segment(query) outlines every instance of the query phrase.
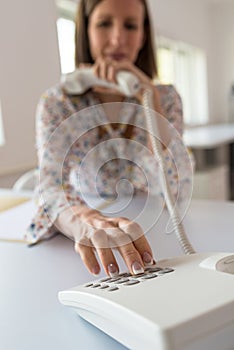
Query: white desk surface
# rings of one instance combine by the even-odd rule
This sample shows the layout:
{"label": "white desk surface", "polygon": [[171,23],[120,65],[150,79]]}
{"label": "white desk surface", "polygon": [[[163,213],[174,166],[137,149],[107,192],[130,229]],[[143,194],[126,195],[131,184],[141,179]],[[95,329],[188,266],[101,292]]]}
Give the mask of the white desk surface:
{"label": "white desk surface", "polygon": [[[14,243],[0,242],[0,339],[1,349],[8,350],[40,350],[44,349],[69,350],[85,349],[94,350],[117,350],[126,348],[77,316],[73,310],[65,307],[57,301],[57,292],[94,279],[88,272],[87,272],[80,259],[73,249],[73,242],[60,235],[53,239],[42,243],[30,248],[21,243]],[[193,200],[184,220],[188,236],[197,251],[221,251],[234,252],[234,245],[233,219],[234,215],[234,203],[227,202],[197,201]],[[156,260],[182,254],[181,250],[173,234],[165,234],[165,225],[169,219],[165,210],[158,223],[147,236],[150,241],[154,251]],[[133,208],[126,209],[126,216],[130,217],[137,212]],[[154,211],[152,207],[148,212],[148,218],[152,218]],[[142,205],[141,199],[134,202],[137,207]],[[17,216],[15,220],[17,226]]]}
{"label": "white desk surface", "polygon": [[199,149],[208,149],[227,144],[234,142],[234,123],[225,123],[227,124],[206,125],[208,126],[197,127],[190,129],[186,129],[183,136],[184,141],[186,145],[192,148]]}

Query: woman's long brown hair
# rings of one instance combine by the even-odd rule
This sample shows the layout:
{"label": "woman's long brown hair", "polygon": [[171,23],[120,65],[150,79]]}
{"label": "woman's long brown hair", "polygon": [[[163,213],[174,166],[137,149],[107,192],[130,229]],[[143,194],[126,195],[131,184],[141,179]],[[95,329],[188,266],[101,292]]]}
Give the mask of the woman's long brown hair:
{"label": "woman's long brown hair", "polygon": [[[80,63],[94,63],[90,53],[88,33],[88,24],[89,18],[96,5],[100,3],[103,0],[80,0],[76,17],[75,45],[75,64],[77,68]],[[157,75],[157,65],[155,51],[152,39],[152,30],[146,0],[140,0],[143,4],[145,9],[144,32],[145,37],[144,44],[139,53],[136,61],[135,65],[142,70],[145,74],[151,78],[155,78]]]}

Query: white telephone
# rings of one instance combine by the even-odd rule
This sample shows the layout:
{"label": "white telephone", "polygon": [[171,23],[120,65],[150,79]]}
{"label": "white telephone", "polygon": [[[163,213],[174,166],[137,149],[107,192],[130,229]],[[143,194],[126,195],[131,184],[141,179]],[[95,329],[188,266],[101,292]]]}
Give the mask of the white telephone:
{"label": "white telephone", "polygon": [[[143,98],[148,128],[151,133],[152,148],[161,167],[161,181],[167,207],[172,220],[174,230],[187,256],[157,262],[157,265],[146,268],[145,273],[133,276],[126,272],[114,278],[108,277],[98,280],[67,290],[59,292],[58,298],[62,304],[73,307],[78,314],[129,348],[136,350],[141,350],[146,347],[150,350],[234,350],[234,254],[226,253],[199,254],[195,253],[186,236],[168,185],[161,149],[161,143],[152,135],[157,135],[156,118],[151,118],[151,99],[150,92],[146,91]],[[96,84],[104,86],[110,86],[107,82],[97,81],[89,70],[77,71],[61,78],[64,86],[69,93],[78,94]],[[139,80],[133,78],[126,72],[119,74],[119,88],[129,96],[140,88]],[[131,83],[129,89],[127,81]]]}
{"label": "white telephone", "polygon": [[90,88],[95,85],[117,89],[125,95],[128,96],[134,96],[138,91],[140,87],[139,80],[131,73],[127,71],[121,71],[117,74],[116,79],[118,84],[111,83],[107,81],[100,79],[93,74],[92,68],[85,68],[81,69],[78,69],[73,72],[61,76],[61,82],[66,91],[70,94],[81,94]]}
{"label": "white telephone", "polygon": [[145,349],[150,350],[234,350],[234,255],[218,253],[216,254],[194,254],[158,262],[156,266],[148,267],[144,274],[133,276],[128,273],[124,273],[115,278],[104,278],[59,293],[59,299],[62,304],[72,307],[82,317],[130,349],[139,350]]}

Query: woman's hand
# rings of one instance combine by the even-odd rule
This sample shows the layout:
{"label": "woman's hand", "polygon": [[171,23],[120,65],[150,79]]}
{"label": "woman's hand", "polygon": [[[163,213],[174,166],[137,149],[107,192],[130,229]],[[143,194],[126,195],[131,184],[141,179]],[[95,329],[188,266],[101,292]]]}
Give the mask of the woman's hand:
{"label": "woman's hand", "polygon": [[153,88],[153,84],[151,79],[143,72],[131,62],[127,60],[120,60],[120,61],[109,59],[99,58],[95,63],[93,66],[94,74],[95,74],[101,79],[109,81],[113,83],[117,83],[116,76],[117,73],[122,70],[131,72],[132,73],[138,78],[140,82],[143,87]]}
{"label": "woman's hand", "polygon": [[71,207],[60,214],[56,224],[63,233],[74,239],[75,243],[75,249],[80,255],[85,265],[90,272],[95,275],[100,272],[100,266],[95,253],[95,249],[106,273],[111,276],[117,275],[119,271],[118,265],[113,252],[113,248],[117,248],[124,260],[129,270],[133,275],[144,272],[144,266],[153,264],[152,252],[148,242],[145,237],[141,227],[136,223],[122,217],[112,218],[104,216],[98,211],[82,206],[80,207]]}
{"label": "woman's hand", "polygon": [[[152,96],[153,108],[157,114],[157,122],[162,143],[163,150],[169,144],[171,139],[171,135],[168,129],[168,123],[164,117],[163,119],[164,113],[161,108],[159,93],[152,80],[142,71],[131,62],[127,60],[113,61],[115,60],[99,58],[95,63],[93,67],[94,73],[100,78],[111,82],[117,83],[116,79],[116,75],[118,71],[125,70],[130,72],[134,74],[139,80],[142,87],[136,96],[143,105],[143,94],[145,89],[148,89],[152,91]],[[152,149],[151,145],[151,141],[149,139],[149,148]]]}

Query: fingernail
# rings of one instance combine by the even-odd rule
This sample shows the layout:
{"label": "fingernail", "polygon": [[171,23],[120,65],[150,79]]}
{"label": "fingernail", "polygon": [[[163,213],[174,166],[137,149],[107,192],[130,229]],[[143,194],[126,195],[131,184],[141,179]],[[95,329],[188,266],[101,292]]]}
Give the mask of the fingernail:
{"label": "fingernail", "polygon": [[132,266],[132,270],[134,274],[136,274],[143,273],[144,271],[144,269],[139,262],[137,262],[137,261],[133,263]]}
{"label": "fingernail", "polygon": [[144,252],[142,256],[144,263],[146,266],[154,264],[153,263],[153,259],[151,255],[147,252]]}
{"label": "fingernail", "polygon": [[100,269],[99,266],[94,266],[91,271],[93,275],[98,275],[100,273]]}
{"label": "fingernail", "polygon": [[111,263],[112,264],[109,264],[107,268],[108,268],[108,272],[111,277],[114,277],[118,275],[118,273],[119,273],[117,268],[115,264]]}

